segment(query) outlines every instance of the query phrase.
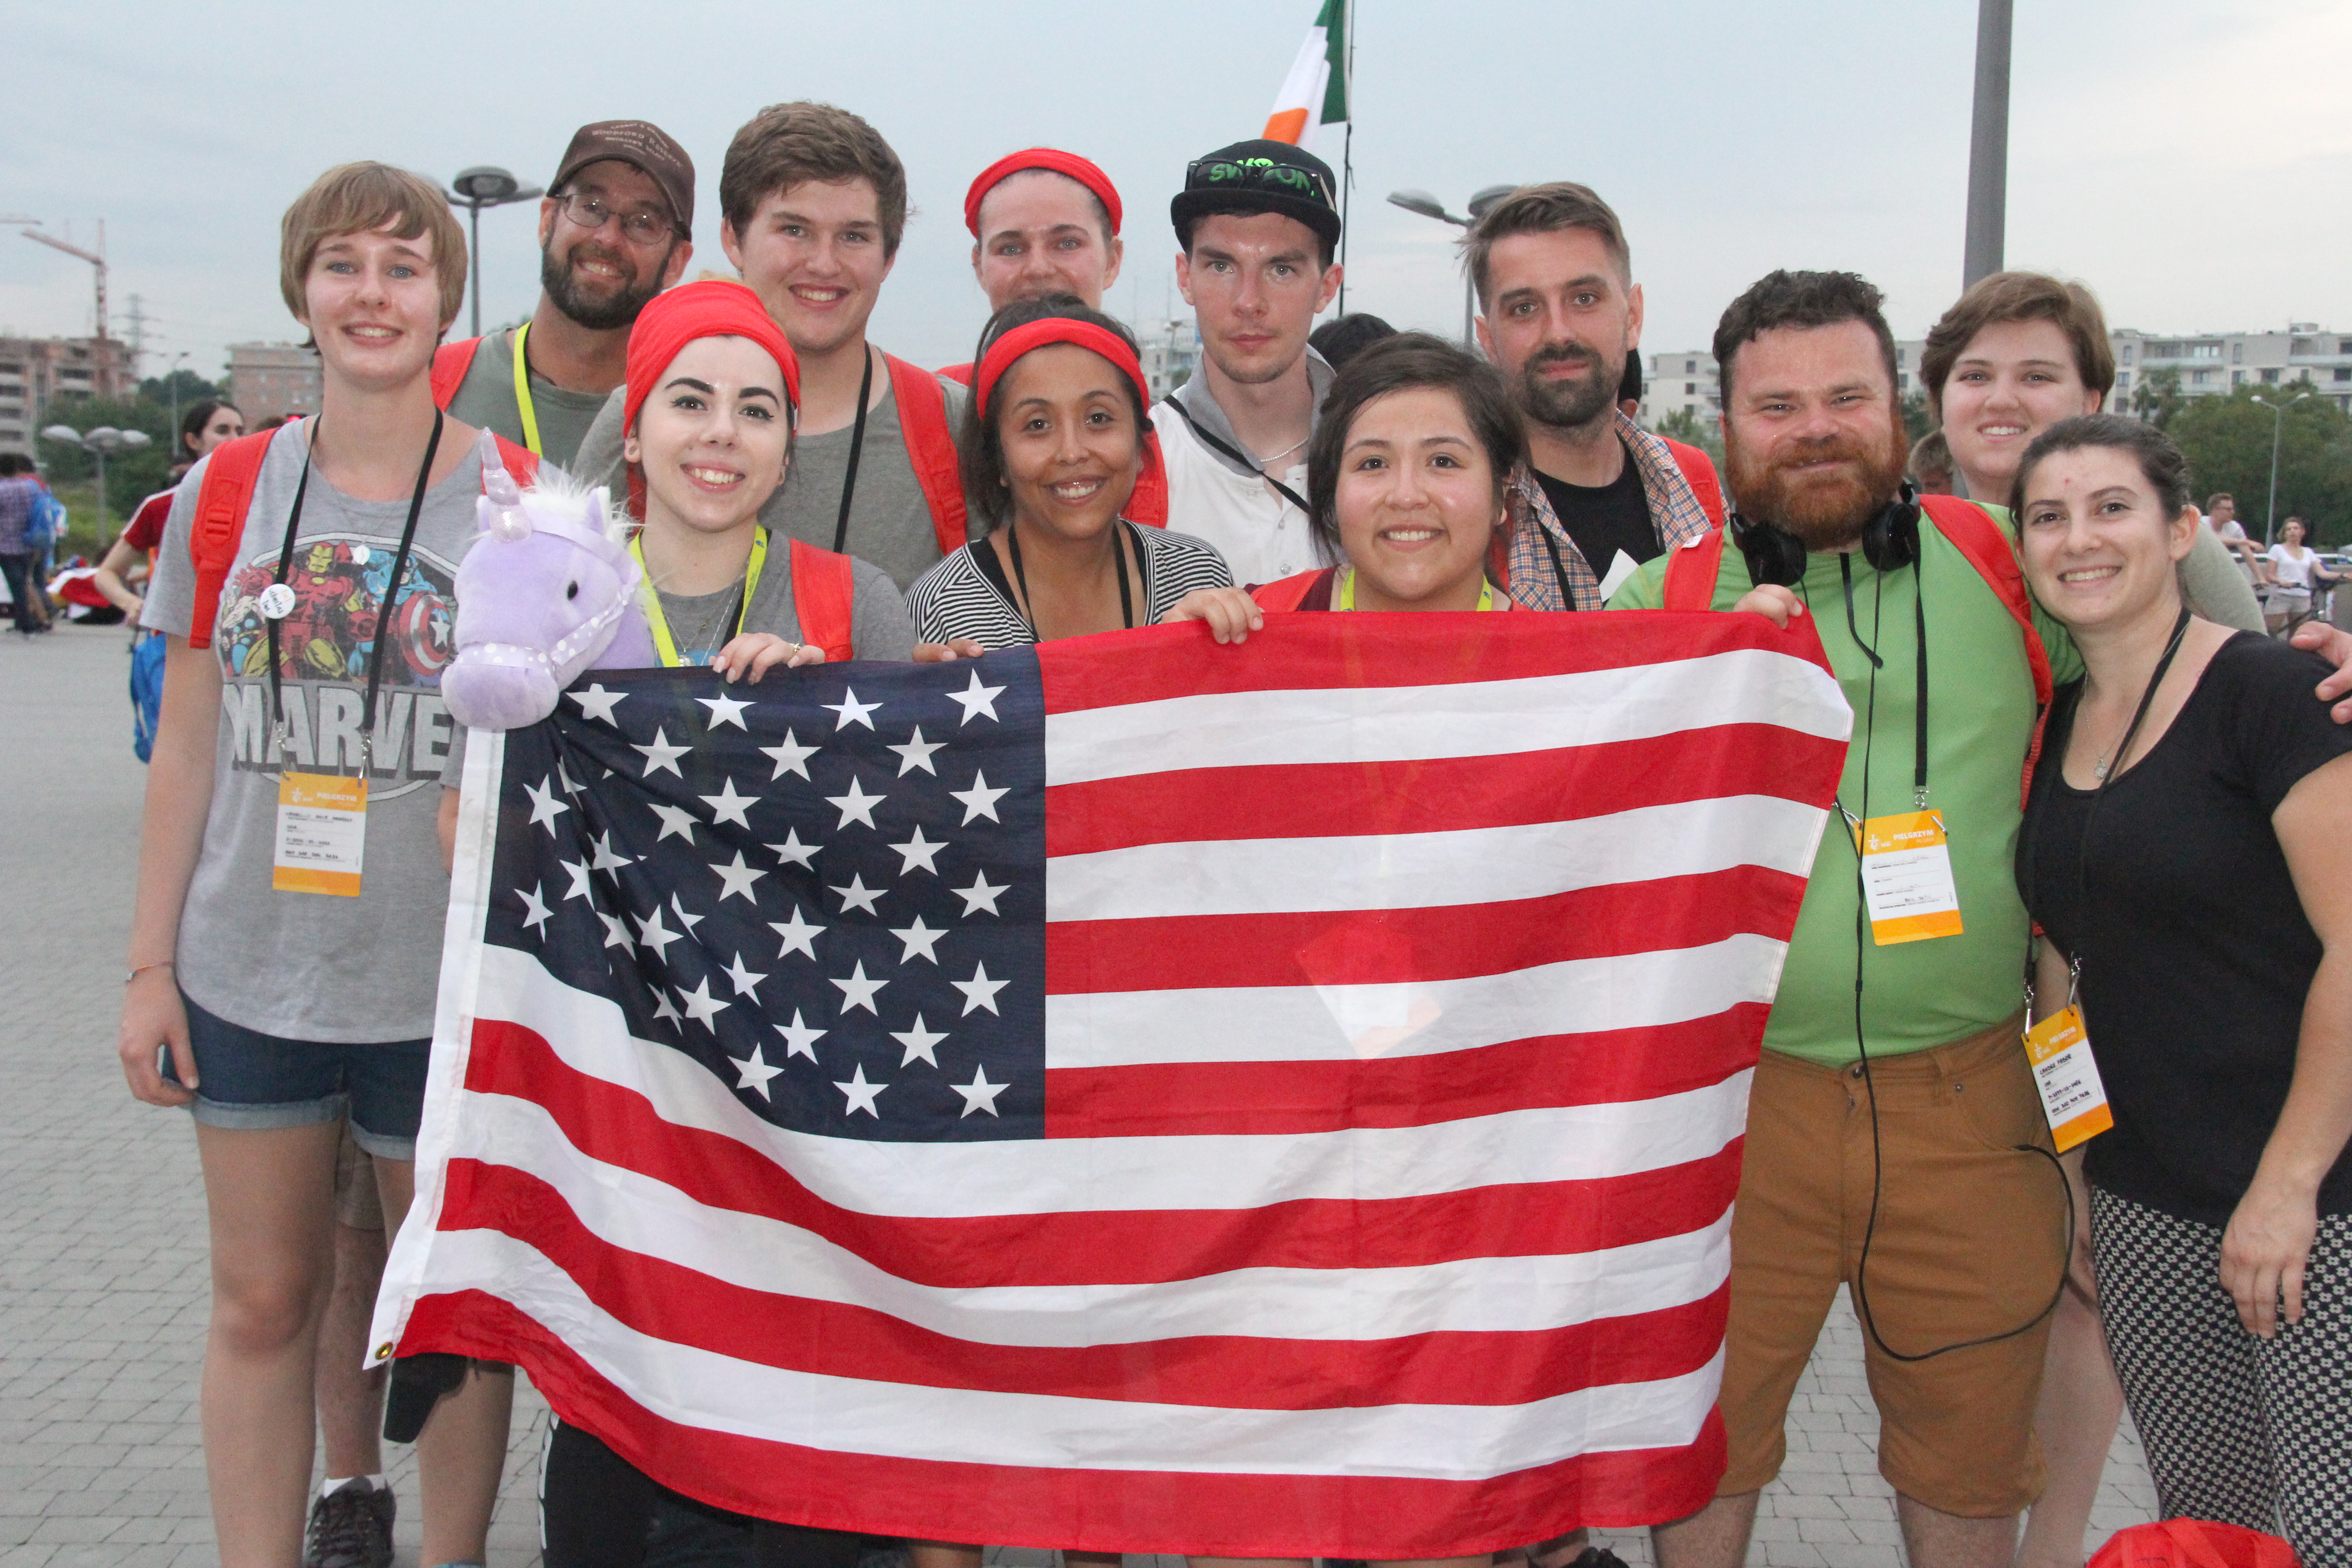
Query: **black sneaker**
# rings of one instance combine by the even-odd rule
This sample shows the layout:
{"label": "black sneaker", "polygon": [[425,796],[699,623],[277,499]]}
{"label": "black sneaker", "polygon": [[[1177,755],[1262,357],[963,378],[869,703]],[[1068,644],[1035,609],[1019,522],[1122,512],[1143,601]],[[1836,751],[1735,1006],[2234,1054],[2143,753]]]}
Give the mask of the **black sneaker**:
{"label": "black sneaker", "polygon": [[393,1529],[396,1508],[396,1496],[388,1486],[379,1489],[362,1478],[316,1500],[310,1513],[301,1568],[389,1568],[393,1561]]}

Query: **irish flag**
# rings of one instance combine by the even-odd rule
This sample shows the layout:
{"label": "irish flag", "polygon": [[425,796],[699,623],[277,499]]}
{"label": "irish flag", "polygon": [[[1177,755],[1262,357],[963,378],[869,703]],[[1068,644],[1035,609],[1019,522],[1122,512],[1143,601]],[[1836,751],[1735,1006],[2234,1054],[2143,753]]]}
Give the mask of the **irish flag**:
{"label": "irish flag", "polygon": [[1322,0],[1320,10],[1277,95],[1264,132],[1265,138],[1292,143],[1328,158],[1337,152],[1344,139],[1349,116],[1346,26],[1348,0]]}

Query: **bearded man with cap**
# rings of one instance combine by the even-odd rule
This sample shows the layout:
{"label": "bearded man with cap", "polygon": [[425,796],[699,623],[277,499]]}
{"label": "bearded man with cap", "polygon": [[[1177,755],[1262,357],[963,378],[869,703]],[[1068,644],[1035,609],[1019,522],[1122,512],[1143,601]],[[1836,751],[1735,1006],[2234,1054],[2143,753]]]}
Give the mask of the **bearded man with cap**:
{"label": "bearded man with cap", "polygon": [[683,148],[658,128],[643,121],[613,121],[583,125],[572,140],[540,208],[542,292],[530,321],[520,327],[446,345],[436,354],[433,375],[434,400],[457,419],[488,428],[568,470],[590,426],[624,377],[629,331],[648,300],[677,281],[691,257],[694,166]]}
{"label": "bearded man with cap", "polygon": [[1340,232],[1334,177],[1327,163],[1288,142],[1255,140],[1235,143],[1194,161],[1170,210],[1181,246],[1177,265],[1180,288],[1195,310],[1202,353],[1197,373],[1152,413],[1170,484],[1167,526],[1207,541],[1224,555],[1238,584],[1267,584],[1324,563],[1308,521],[1305,452],[1334,371],[1307,343],[1316,317],[1336,297],[1342,274],[1334,258]]}

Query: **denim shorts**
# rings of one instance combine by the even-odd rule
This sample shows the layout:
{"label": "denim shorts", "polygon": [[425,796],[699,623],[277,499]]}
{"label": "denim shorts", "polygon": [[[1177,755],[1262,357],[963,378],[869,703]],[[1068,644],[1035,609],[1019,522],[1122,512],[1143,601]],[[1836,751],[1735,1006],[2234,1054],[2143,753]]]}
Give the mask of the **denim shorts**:
{"label": "denim shorts", "polygon": [[[310,1043],[271,1037],[220,1019],[182,993],[200,1086],[192,1110],[201,1124],[236,1130],[267,1130],[317,1125],[349,1119],[356,1143],[372,1156],[413,1162],[421,1118],[429,1057],[430,1039],[360,1044]],[[162,1067],[166,1081],[178,1081],[167,1050]]]}

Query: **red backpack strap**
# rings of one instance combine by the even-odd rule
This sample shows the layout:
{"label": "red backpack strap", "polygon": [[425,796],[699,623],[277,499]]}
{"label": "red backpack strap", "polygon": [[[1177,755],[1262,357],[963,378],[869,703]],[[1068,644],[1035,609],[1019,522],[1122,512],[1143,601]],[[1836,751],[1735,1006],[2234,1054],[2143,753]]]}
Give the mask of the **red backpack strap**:
{"label": "red backpack strap", "polygon": [[1169,518],[1169,491],[1165,465],[1156,426],[1147,420],[1143,427],[1144,462],[1124,516],[1130,521],[1144,526],[1166,528]]}
{"label": "red backpack strap", "polygon": [[1663,586],[1663,608],[1672,611],[1706,611],[1711,609],[1719,574],[1726,534],[1720,525],[1691,540],[1669,553]]}
{"label": "red backpack strap", "polygon": [[[1249,589],[1253,600],[1263,609],[1270,611],[1294,611],[1310,607],[1328,610],[1330,598],[1330,583],[1336,574],[1336,567],[1308,570],[1272,583]],[[1319,585],[1322,589],[1319,604],[1309,605],[1307,602]]]}
{"label": "red backpack strap", "polygon": [[840,662],[854,658],[854,573],[852,558],[793,539],[789,542],[793,602],[803,640],[823,649],[828,661]]}
{"label": "red backpack strap", "polygon": [[957,449],[948,427],[944,395],[934,374],[885,353],[883,356],[890,373],[894,397],[898,400],[900,428],[912,468],[930,512],[940,553],[944,556],[966,543],[966,516]]}
{"label": "red backpack strap", "polygon": [[431,396],[436,405],[446,411],[467,375],[477,353],[484,340],[478,337],[444,344],[435,352],[430,375]]}
{"label": "red backpack strap", "polygon": [[239,437],[215,448],[206,462],[190,535],[190,553],[195,579],[187,643],[192,649],[210,647],[218,618],[220,595],[234,564],[249,507],[268,447],[277,430]]}
{"label": "red backpack strap", "polygon": [[1711,459],[1702,448],[1666,437],[1661,437],[1711,524],[1719,529],[1725,524],[1725,505],[1717,475]]}
{"label": "red backpack strap", "polygon": [[1983,578],[2020,626],[2035,691],[2037,718],[2022,772],[2021,800],[2029,798],[2054,685],[2048,654],[2032,619],[2032,604],[2011,539],[1982,508],[1957,497],[1925,494],[1916,498],[1927,516]]}
{"label": "red backpack strap", "polygon": [[971,384],[976,367],[976,363],[969,362],[961,364],[942,367],[935,373],[940,377],[969,387]]}
{"label": "red backpack strap", "polygon": [[519,446],[494,433],[494,439],[503,465],[515,480],[518,488],[526,488],[534,483],[541,458],[525,447]]}

